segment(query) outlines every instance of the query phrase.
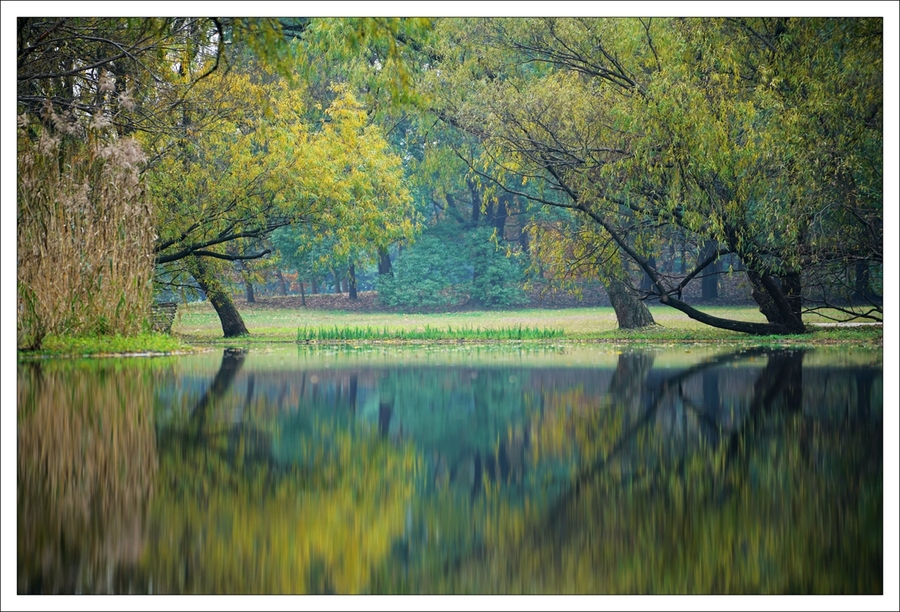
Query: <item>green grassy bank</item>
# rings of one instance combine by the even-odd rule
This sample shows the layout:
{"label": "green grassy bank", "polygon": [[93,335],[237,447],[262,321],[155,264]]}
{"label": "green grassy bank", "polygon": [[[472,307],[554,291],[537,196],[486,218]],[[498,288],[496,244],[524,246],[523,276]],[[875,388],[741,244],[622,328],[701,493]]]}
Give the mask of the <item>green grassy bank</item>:
{"label": "green grassy bank", "polygon": [[[652,344],[687,342],[744,344],[748,345],[823,344],[839,343],[879,345],[884,341],[881,326],[819,327],[833,322],[821,316],[808,316],[806,321],[812,331],[803,335],[758,337],[714,328],[698,323],[670,307],[650,307],[657,326],[638,330],[618,330],[613,308],[580,308],[556,310],[473,311],[430,314],[362,313],[292,308],[242,307],[241,314],[251,335],[237,339],[224,339],[217,315],[207,302],[180,306],[170,334],[146,333],[134,336],[47,336],[42,351],[18,353],[20,358],[53,356],[167,353],[189,352],[213,345],[245,345],[275,343],[348,343],[521,342],[598,342]],[[756,308],[710,307],[703,310],[717,316],[746,321],[765,322]]]}
{"label": "green grassy bank", "polygon": [[[882,328],[872,326],[837,328],[816,326],[831,321],[820,316],[809,316],[806,321],[814,331],[804,335],[781,337],[759,337],[712,328],[692,320],[674,309],[660,306],[650,308],[658,326],[639,330],[618,330],[613,308],[581,308],[558,310],[473,311],[432,314],[367,313],[258,307],[246,308],[241,312],[251,336],[239,341],[248,343],[291,342],[444,341],[491,341],[520,340],[658,342],[678,341],[707,342],[728,341],[754,344],[777,343],[882,342]],[[180,308],[172,332],[192,343],[234,343],[223,338],[218,318],[209,303],[196,303]],[[712,307],[703,309],[713,315],[745,321],[766,322],[756,308]]]}

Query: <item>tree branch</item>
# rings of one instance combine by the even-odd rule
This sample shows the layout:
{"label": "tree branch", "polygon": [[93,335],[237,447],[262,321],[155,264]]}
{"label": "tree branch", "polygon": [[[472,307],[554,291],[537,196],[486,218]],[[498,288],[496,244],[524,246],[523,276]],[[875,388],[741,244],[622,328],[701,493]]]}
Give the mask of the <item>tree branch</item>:
{"label": "tree branch", "polygon": [[265,249],[263,252],[250,255],[224,254],[212,251],[202,250],[194,250],[191,254],[195,256],[205,256],[230,261],[241,261],[257,259],[261,258],[272,252],[270,249]]}

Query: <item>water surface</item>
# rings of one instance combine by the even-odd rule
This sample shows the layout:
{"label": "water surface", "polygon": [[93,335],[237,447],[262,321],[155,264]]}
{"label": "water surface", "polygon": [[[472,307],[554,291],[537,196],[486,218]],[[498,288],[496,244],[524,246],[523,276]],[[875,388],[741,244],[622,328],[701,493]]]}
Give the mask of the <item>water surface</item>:
{"label": "water surface", "polygon": [[777,350],[688,347],[634,350],[590,345],[552,347],[315,348],[231,349],[184,357],[37,361],[18,365],[18,588],[20,593],[412,593],[882,593],[882,358],[880,349]]}

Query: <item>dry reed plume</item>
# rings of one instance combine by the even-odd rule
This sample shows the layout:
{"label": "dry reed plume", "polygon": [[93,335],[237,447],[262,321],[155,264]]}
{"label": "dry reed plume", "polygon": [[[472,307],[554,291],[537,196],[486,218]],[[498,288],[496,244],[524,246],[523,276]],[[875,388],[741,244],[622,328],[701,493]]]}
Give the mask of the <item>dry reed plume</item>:
{"label": "dry reed plume", "polygon": [[153,230],[151,208],[140,180],[139,165],[145,160],[139,145],[134,140],[110,136],[107,126],[98,118],[87,127],[79,126],[72,117],[50,113],[45,127],[25,115],[19,117],[17,179],[17,347],[36,350],[47,334],[136,333],[145,323],[151,295]]}

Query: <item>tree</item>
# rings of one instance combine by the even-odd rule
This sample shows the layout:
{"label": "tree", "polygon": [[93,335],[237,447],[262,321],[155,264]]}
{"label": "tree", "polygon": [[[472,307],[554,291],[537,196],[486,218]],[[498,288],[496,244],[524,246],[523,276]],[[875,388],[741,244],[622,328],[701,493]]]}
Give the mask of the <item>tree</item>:
{"label": "tree", "polygon": [[316,142],[320,149],[320,158],[331,160],[334,183],[324,188],[329,195],[334,210],[339,212],[320,224],[319,233],[333,244],[332,255],[335,260],[351,268],[355,265],[381,261],[389,246],[398,242],[411,240],[420,226],[421,220],[406,182],[403,160],[392,151],[381,126],[370,118],[365,108],[345,86],[335,87],[340,94],[325,114],[331,120],[326,122]]}
{"label": "tree", "polygon": [[[148,202],[140,173],[165,158],[171,149],[155,146],[188,128],[190,110],[203,88],[197,86],[229,60],[228,45],[246,39],[250,47],[279,35],[274,23],[267,20],[214,19],[20,18],[17,24],[17,102],[20,127],[19,249],[25,266],[20,266],[19,292],[26,345],[37,348],[46,333],[135,333],[152,297],[141,279],[152,253],[153,202]],[[56,292],[39,289],[35,281],[49,265],[61,274],[59,255],[67,249],[69,289]],[[52,150],[60,165],[40,163],[39,157]],[[210,120],[207,115],[193,118],[192,128]],[[29,179],[49,189],[26,189]],[[42,246],[54,239],[53,254]],[[100,238],[99,245],[86,240],[88,236]],[[38,198],[28,196],[24,191],[34,191]],[[38,146],[37,157],[28,151]],[[78,316],[59,314],[71,310]],[[73,215],[73,205],[82,212]]]}
{"label": "tree", "polygon": [[305,298],[304,281],[309,280],[315,292],[318,287],[318,281],[327,274],[330,249],[328,243],[318,238],[313,228],[297,226],[281,228],[272,233],[271,240],[278,255],[280,263],[288,268],[296,271],[301,288],[302,305],[306,306]]}
{"label": "tree", "polygon": [[320,212],[309,227],[286,229],[278,233],[277,243],[286,261],[291,262],[300,273],[316,275],[329,268],[347,270],[349,275],[350,299],[355,299],[355,267],[381,261],[389,246],[397,242],[411,239],[418,228],[419,218],[413,207],[413,200],[406,186],[402,160],[391,151],[380,127],[369,120],[364,109],[345,88],[339,88],[342,93],[325,112],[326,121],[312,139],[316,159],[321,160],[315,180]]}
{"label": "tree", "polygon": [[[566,209],[590,222],[652,279],[654,297],[706,324],[749,333],[789,333],[802,331],[802,275],[835,248],[822,232],[812,239],[808,223],[840,223],[834,209],[857,210],[857,221],[847,224],[840,234],[867,235],[879,243],[881,205],[877,177],[880,165],[881,36],[878,20],[664,20],[538,19],[446,22],[446,52],[430,76],[434,107],[446,119],[481,135],[486,154],[467,160],[484,178],[509,191],[505,177],[512,175],[540,184],[539,193],[514,192],[546,206]],[[744,266],[767,324],[749,324],[709,316],[680,300],[682,288],[725,253],[736,253]],[[652,260],[659,251],[658,230],[670,226],[699,244],[713,239],[718,247],[683,278],[662,275]],[[820,111],[847,103],[850,117],[832,121]],[[840,137],[818,138],[811,127],[821,121]],[[840,194],[839,184],[850,184],[848,173],[867,187]],[[878,261],[878,250],[871,247],[855,251]],[[853,171],[841,170],[855,160]]]}
{"label": "tree", "polygon": [[[225,337],[245,335],[247,330],[228,293],[219,281],[221,262],[250,260],[262,257],[270,251],[265,248],[254,248],[270,231],[312,214],[310,201],[287,191],[287,178],[299,162],[300,148],[307,136],[305,125],[299,121],[303,106],[299,93],[280,80],[255,81],[245,74],[215,73],[195,85],[199,93],[205,93],[201,103],[216,108],[215,112],[190,113],[194,108],[183,109],[181,133],[166,139],[152,138],[145,146],[159,158],[147,177],[151,195],[156,204],[158,236],[154,249],[156,263],[170,273],[173,283],[183,283],[184,274],[190,274],[214,306],[221,320]],[[192,116],[204,116],[206,122],[195,130]]]}
{"label": "tree", "polygon": [[[508,66],[516,61],[497,44],[491,50],[492,40],[482,38],[484,33],[478,20],[446,20],[439,24],[436,48],[432,52],[434,69],[428,73],[424,90],[429,96],[425,101],[429,110],[446,123],[467,133],[478,142],[478,150],[457,149],[457,153],[470,169],[472,181],[484,185],[484,203],[481,209],[490,215],[493,203],[500,214],[493,217],[494,222],[500,222],[505,203],[512,196],[539,205],[531,209],[531,216],[540,215],[539,206],[555,199],[564,206],[564,202],[553,195],[549,199],[533,171],[513,159],[508,166],[496,156],[506,155],[497,148],[511,145],[509,133],[502,134],[493,130],[497,124],[492,113],[507,113],[523,104],[525,95],[521,89],[538,78],[541,70],[524,69],[525,76],[519,81],[514,69]],[[625,278],[620,267],[597,268],[603,261],[594,262],[595,267],[589,270],[582,261],[577,267],[578,271],[555,268],[562,276],[570,275],[594,277],[599,276],[616,308],[620,327],[626,328],[653,324],[652,316],[634,291],[621,284]],[[540,224],[531,224],[531,239],[540,231]],[[515,125],[519,120],[506,116]],[[500,110],[500,105],[509,105],[505,110]]]}
{"label": "tree", "polygon": [[183,130],[179,137],[151,142],[155,150],[168,149],[176,153],[162,154],[149,179],[154,200],[158,203],[160,235],[155,247],[157,265],[165,265],[176,283],[188,272],[210,299],[220,317],[226,338],[248,333],[226,289],[217,280],[219,263],[202,260],[245,261],[263,257],[271,251],[261,241],[277,228],[299,224],[311,225],[319,236],[331,236],[338,256],[349,257],[354,245],[384,245],[413,231],[413,221],[403,216],[408,202],[397,157],[391,155],[377,128],[367,124],[365,113],[350,93],[342,89],[325,113],[321,129],[309,128],[304,90],[258,66],[252,78],[250,65],[239,73],[213,74],[195,86],[204,93],[203,102],[217,108],[214,120],[194,131],[189,111],[185,112]]}
{"label": "tree", "polygon": [[277,21],[270,19],[213,18],[91,18],[40,17],[17,19],[17,112],[27,114],[53,127],[52,114],[85,124],[98,121],[114,126],[117,135],[154,134],[162,138],[178,132],[182,125],[174,119],[182,108],[196,102],[200,92],[193,86],[217,71],[225,69],[235,58],[235,50],[250,50],[283,70],[287,62],[282,31]]}
{"label": "tree", "polygon": [[534,215],[527,228],[533,268],[541,275],[577,294],[580,290],[580,282],[587,278],[596,278],[602,282],[616,315],[619,329],[637,329],[654,325],[655,321],[645,304],[641,300],[641,292],[635,287],[627,266],[628,259],[609,237],[597,232],[596,227],[563,209],[555,214]]}
{"label": "tree", "polygon": [[[147,153],[143,173],[155,208],[151,217],[159,234],[152,250],[162,284],[185,285],[189,277],[211,298],[229,338],[247,331],[221,279],[221,262],[258,259],[270,251],[263,241],[272,230],[293,223],[312,223],[333,233],[342,249],[377,235],[376,249],[384,250],[389,242],[411,231],[413,220],[393,220],[408,198],[398,181],[395,161],[347,88],[335,90],[332,102],[318,109],[322,127],[310,123],[304,88],[289,84],[286,67],[297,61],[296,44],[287,44],[285,36],[301,36],[312,23],[306,20],[242,19],[58,19],[19,20],[19,103],[22,114],[47,105],[50,110],[36,117],[54,130],[53,116],[64,124],[99,122],[115,126],[115,137],[133,136]],[[356,34],[363,39],[378,34],[362,21]],[[324,163],[330,177],[315,174]]]}

